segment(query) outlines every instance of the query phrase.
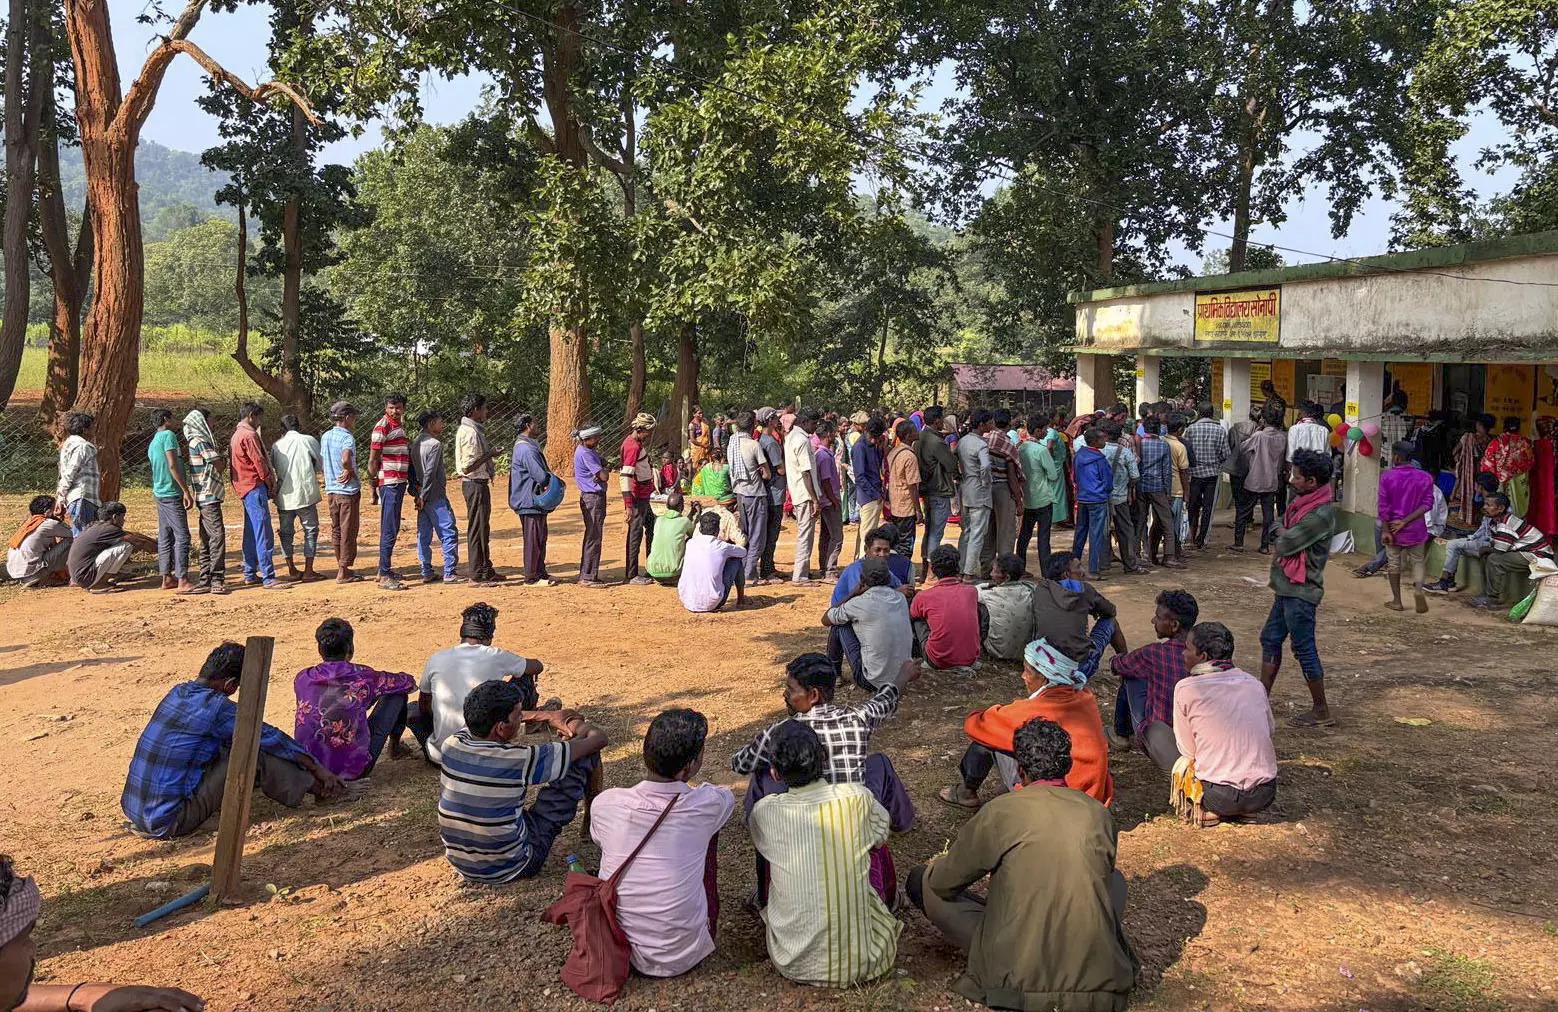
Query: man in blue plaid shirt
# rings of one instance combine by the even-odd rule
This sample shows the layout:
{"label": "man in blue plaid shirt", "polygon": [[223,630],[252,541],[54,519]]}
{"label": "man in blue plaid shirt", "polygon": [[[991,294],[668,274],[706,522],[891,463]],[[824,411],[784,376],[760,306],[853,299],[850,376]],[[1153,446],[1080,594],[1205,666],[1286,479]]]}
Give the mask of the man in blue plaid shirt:
{"label": "man in blue plaid shirt", "polygon": [[1198,549],[1205,549],[1215,507],[1220,473],[1231,452],[1226,431],[1220,423],[1213,419],[1213,404],[1202,401],[1197,407],[1197,420],[1185,428],[1184,439],[1191,456],[1191,486],[1188,497],[1188,516],[1191,543]]}
{"label": "man in blue plaid shirt", "polygon": [[[220,809],[238,708],[229,697],[239,689],[245,647],[229,641],[211,651],[197,679],[174,686],[163,699],[138,741],[121,800],[121,808],[137,833],[156,838],[174,838],[191,834]],[[262,725],[257,783],[263,794],[289,807],[299,807],[308,793],[323,801],[344,793],[343,781],[323,767],[291,737],[270,725]]]}
{"label": "man in blue plaid shirt", "polygon": [[1149,526],[1149,518],[1170,539],[1168,543],[1172,552],[1177,533],[1172,510],[1172,487],[1174,467],[1170,445],[1159,435],[1162,418],[1155,412],[1143,420],[1144,434],[1140,436],[1140,477],[1135,515],[1135,530],[1138,543],[1136,558],[1143,563],[1149,560],[1156,565],[1164,565],[1164,561],[1153,557]]}

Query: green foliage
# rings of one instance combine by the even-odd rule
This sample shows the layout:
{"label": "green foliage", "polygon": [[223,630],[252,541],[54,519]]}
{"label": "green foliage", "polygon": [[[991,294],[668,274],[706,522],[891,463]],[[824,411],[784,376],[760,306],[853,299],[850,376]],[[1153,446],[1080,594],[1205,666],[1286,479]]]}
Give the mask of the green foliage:
{"label": "green foliage", "polygon": [[[153,327],[183,324],[196,328],[232,334],[238,322],[234,285],[237,227],[224,219],[211,219],[187,229],[175,231],[164,241],[145,244],[145,322]],[[274,287],[261,286],[250,291],[251,307],[266,306],[276,297]]]}
{"label": "green foliage", "polygon": [[[142,139],[136,150],[136,172],[142,221],[150,229],[164,212],[180,208],[193,208],[204,216],[220,215],[231,220],[236,216],[232,210],[218,207],[215,194],[227,181],[223,173],[212,171],[203,165],[198,155],[169,148],[150,140]],[[85,193],[85,176],[78,147],[62,147],[60,154],[61,185],[67,208],[80,209]],[[149,241],[158,237],[149,235]]]}

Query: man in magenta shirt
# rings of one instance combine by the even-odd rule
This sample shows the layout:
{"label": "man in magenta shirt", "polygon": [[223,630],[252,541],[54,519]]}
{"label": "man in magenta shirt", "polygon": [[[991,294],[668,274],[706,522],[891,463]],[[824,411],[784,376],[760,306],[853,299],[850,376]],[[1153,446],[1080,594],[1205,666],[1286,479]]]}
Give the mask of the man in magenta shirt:
{"label": "man in magenta shirt", "polygon": [[1392,447],[1392,467],[1380,476],[1378,495],[1378,515],[1387,558],[1387,572],[1393,597],[1385,606],[1393,611],[1405,611],[1401,594],[1401,575],[1404,561],[1412,566],[1416,610],[1419,614],[1428,612],[1425,582],[1427,544],[1430,536],[1425,520],[1433,504],[1433,478],[1415,464],[1416,447],[1411,442],[1401,441]]}
{"label": "man in magenta shirt", "polygon": [[[647,776],[634,787],[605,790],[590,804],[590,834],[601,849],[600,877],[607,878],[618,871],[642,841],[644,845],[617,883],[617,920],[629,942],[632,968],[649,977],[671,977],[690,971],[715,950],[714,935],[719,910],[716,854],[718,833],[734,812],[735,802],[731,789],[706,783],[690,785],[701,769],[708,726],[705,716],[690,709],[674,709],[660,713],[651,724],[642,747]],[[644,840],[663,813],[664,821]]]}
{"label": "man in magenta shirt", "polygon": [[932,553],[929,566],[937,581],[914,596],[910,611],[915,639],[928,663],[936,669],[965,668],[976,664],[980,654],[982,635],[977,588],[958,577],[959,555],[956,547],[944,544]]}

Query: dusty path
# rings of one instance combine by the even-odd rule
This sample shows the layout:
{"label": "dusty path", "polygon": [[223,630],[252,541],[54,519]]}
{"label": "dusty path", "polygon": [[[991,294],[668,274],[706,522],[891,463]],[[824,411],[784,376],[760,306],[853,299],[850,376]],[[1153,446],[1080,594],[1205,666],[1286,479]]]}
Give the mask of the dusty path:
{"label": "dusty path", "polygon": [[[122,830],[117,800],[134,741],[167,686],[192,676],[217,640],[261,633],[277,636],[269,720],[291,729],[291,674],[313,660],[312,631],[321,618],[340,614],[358,627],[358,660],[418,674],[428,653],[455,641],[460,609],[482,597],[500,607],[500,644],[546,660],[543,694],[558,694],[602,723],[613,736],[606,775],[614,785],[636,780],[638,739],[652,715],[668,705],[695,705],[712,719],[707,775],[736,787],[727,756],[780,712],[779,669],[794,653],[821,648],[824,589],[760,588],[749,611],[715,617],[688,616],[666,588],[417,588],[402,594],[322,584],[275,593],[178,600],[150,590],[91,600],[73,591],[0,592],[0,763],[0,842],[44,887],[41,980],[104,978],[176,983],[206,996],[214,1009],[446,1009],[583,1007],[557,981],[568,937],[536,917],[559,893],[565,852],[582,846],[567,831],[543,877],[500,892],[461,888],[442,858],[434,824],[436,775],[417,761],[382,765],[366,798],[347,806],[291,812],[258,801],[245,870],[251,905],[188,912],[141,932],[129,920],[203,879],[214,833],[167,845],[138,840]],[[1341,726],[1326,732],[1279,731],[1279,820],[1198,833],[1166,817],[1164,779],[1139,755],[1115,758],[1121,867],[1132,884],[1127,928],[1144,963],[1136,1004],[1160,1009],[1558,1008],[1558,820],[1548,799],[1558,768],[1551,745],[1555,719],[1551,633],[1503,626],[1439,598],[1427,618],[1382,612],[1383,582],[1354,580],[1337,564],[1322,615],[1322,649]],[[843,995],[787,985],[766,965],[760,925],[740,907],[753,882],[747,834],[734,824],[721,836],[722,915],[716,956],[684,980],[632,983],[621,1009],[857,1008],[948,1009],[967,1005],[946,990],[958,961],[917,914],[907,914],[896,977]],[[963,712],[1017,694],[1015,672],[989,664],[972,682],[922,679],[877,744],[895,758],[919,807],[919,825],[893,842],[901,870],[941,849],[963,820],[933,796],[954,774]],[[1183,585],[1235,632],[1242,664],[1258,664],[1257,632],[1269,602],[1262,557],[1209,552],[1183,573],[1103,584],[1121,605],[1132,644],[1151,634],[1146,615],[1157,590]],[[555,575],[574,574],[580,523],[570,503],[558,512],[551,541]],[[1279,720],[1304,704],[1297,669],[1285,672],[1274,696]],[[499,563],[518,562],[517,523],[504,510],[496,519]],[[605,575],[621,574],[623,520],[611,512]],[[8,531],[21,500],[0,499]],[[1107,714],[1114,682],[1096,684]],[[150,505],[132,500],[132,527]],[[267,883],[286,894],[268,903]]]}

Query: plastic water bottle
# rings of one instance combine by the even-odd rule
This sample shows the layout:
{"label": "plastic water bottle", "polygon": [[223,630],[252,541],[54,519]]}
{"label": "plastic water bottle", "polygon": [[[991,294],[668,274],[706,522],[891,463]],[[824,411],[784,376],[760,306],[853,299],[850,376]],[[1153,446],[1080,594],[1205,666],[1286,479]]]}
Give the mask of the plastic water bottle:
{"label": "plastic water bottle", "polygon": [[569,853],[566,857],[568,871],[575,873],[588,873],[582,861],[578,855]]}

